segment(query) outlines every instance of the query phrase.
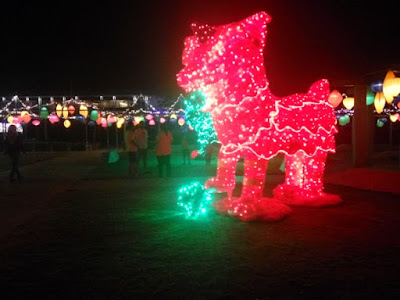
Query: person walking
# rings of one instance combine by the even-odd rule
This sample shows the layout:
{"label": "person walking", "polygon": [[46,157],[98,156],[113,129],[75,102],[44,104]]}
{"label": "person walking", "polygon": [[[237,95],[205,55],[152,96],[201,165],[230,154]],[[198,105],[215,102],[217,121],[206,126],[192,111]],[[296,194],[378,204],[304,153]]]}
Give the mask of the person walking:
{"label": "person walking", "polygon": [[157,137],[156,154],[158,162],[158,165],[159,177],[163,177],[163,172],[165,166],[166,172],[166,176],[169,177],[171,176],[171,167],[170,158],[172,150],[171,145],[173,137],[172,133],[169,130],[166,124],[162,122],[161,126],[161,130],[158,135]]}
{"label": "person walking", "polygon": [[4,154],[9,156],[11,163],[11,170],[9,176],[9,181],[14,183],[15,179],[15,174],[19,183],[23,180],[19,169],[19,164],[20,156],[21,152],[25,153],[25,151],[22,142],[22,136],[18,133],[15,125],[10,125],[7,134],[4,145]]}
{"label": "person walking", "polygon": [[189,165],[191,164],[190,159],[190,152],[188,140],[186,135],[184,135],[183,134],[181,143],[182,145],[183,163],[184,164],[186,164],[186,160],[187,160]]}
{"label": "person walking", "polygon": [[141,159],[143,162],[143,167],[145,171],[147,167],[147,157],[148,137],[148,133],[146,129],[145,130],[145,125],[144,121],[140,121],[136,128],[134,132],[134,137],[137,147],[137,165],[139,169]]}
{"label": "person walking", "polygon": [[125,137],[125,147],[128,154],[128,173],[130,176],[137,177],[139,173],[138,170],[136,153],[137,155],[137,147],[134,136],[134,129],[133,124],[129,122],[126,130]]}

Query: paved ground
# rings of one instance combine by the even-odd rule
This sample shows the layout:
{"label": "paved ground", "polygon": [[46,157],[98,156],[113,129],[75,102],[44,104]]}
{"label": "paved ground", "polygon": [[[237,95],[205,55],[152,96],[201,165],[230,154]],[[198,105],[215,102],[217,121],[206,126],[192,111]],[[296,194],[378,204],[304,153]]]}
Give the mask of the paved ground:
{"label": "paved ground", "polygon": [[[294,208],[290,217],[275,223],[245,223],[212,213],[196,221],[186,219],[176,208],[176,192],[179,186],[194,180],[204,181],[215,172],[215,160],[211,167],[205,167],[203,161],[196,161],[190,166],[181,164],[180,157],[174,157],[173,178],[161,179],[156,177],[155,161],[150,154],[149,173],[138,179],[129,179],[126,173],[126,159],[123,155],[117,164],[106,164],[99,152],[80,153],[76,152],[59,154],[37,163],[28,164],[22,168],[25,178],[23,184],[8,184],[6,171],[0,173],[2,195],[0,199],[0,299],[167,299],[392,299],[400,297],[400,247],[399,196],[391,193],[369,191],[333,184],[326,184],[326,191],[339,194],[345,200],[342,205],[326,209]],[[276,170],[281,162],[274,161],[267,177],[266,195],[271,195],[273,187],[283,181],[283,175]],[[344,169],[343,159],[330,158],[328,165],[328,176]]]}

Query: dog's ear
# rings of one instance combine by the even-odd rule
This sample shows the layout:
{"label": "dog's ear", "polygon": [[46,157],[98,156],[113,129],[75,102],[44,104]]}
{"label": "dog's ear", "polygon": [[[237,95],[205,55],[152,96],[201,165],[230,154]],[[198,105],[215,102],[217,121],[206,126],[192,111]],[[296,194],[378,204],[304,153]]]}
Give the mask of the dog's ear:
{"label": "dog's ear", "polygon": [[253,38],[255,39],[255,43],[259,43],[261,47],[264,47],[265,43],[266,36],[267,30],[267,24],[271,22],[272,20],[271,16],[264,12],[259,12],[245,19],[242,23],[245,27],[246,32]]}

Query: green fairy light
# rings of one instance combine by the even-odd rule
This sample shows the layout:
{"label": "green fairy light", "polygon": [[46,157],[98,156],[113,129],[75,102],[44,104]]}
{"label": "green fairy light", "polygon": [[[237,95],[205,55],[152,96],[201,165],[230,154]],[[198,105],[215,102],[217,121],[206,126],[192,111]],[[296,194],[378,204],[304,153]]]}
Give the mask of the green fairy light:
{"label": "green fairy light", "polygon": [[208,209],[209,204],[212,200],[212,190],[206,190],[202,184],[198,182],[193,182],[179,189],[178,194],[178,198],[177,205],[186,213],[187,217],[195,218],[202,215],[206,214]]}
{"label": "green fairy light", "polygon": [[187,124],[191,126],[195,130],[197,134],[197,139],[200,149],[198,149],[198,155],[204,155],[206,146],[214,142],[219,142],[212,122],[211,114],[208,112],[203,112],[200,110],[206,102],[205,97],[202,93],[198,91],[194,91],[184,101],[186,114],[186,120]]}

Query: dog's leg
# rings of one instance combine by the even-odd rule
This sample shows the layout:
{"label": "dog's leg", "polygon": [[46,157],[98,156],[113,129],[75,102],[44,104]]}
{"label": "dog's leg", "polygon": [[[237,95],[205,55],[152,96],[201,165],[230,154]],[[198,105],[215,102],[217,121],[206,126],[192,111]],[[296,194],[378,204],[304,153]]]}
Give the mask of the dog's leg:
{"label": "dog's leg", "polygon": [[222,147],[218,157],[217,173],[216,177],[210,178],[205,184],[206,189],[214,188],[218,192],[222,193],[223,192],[227,192],[232,197],[232,192],[235,187],[236,180],[235,178],[236,166],[239,159],[241,155],[235,154],[226,154],[223,147]]}

